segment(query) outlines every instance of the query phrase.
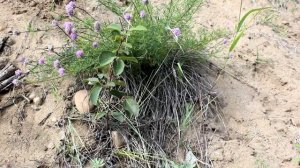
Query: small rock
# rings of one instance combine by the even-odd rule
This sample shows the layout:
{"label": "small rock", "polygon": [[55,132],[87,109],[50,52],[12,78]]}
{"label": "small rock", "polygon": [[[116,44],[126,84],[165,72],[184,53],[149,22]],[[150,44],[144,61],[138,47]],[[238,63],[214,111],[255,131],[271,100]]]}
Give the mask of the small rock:
{"label": "small rock", "polygon": [[293,120],[292,121],[293,125],[299,128],[300,128],[300,118],[295,117],[291,119]]}
{"label": "small rock", "polygon": [[9,38],[6,43],[7,45],[11,46],[17,43],[15,42],[17,41],[13,40],[15,39]]}
{"label": "small rock", "polygon": [[78,111],[83,114],[83,113],[87,113],[91,111],[93,108],[94,107],[90,100],[89,92],[86,90],[81,90],[77,92],[76,92],[74,96],[74,99],[75,105]]}
{"label": "small rock", "polygon": [[29,100],[33,100],[36,96],[36,93],[35,92],[31,92],[29,96],[28,95]]}
{"label": "small rock", "polygon": [[117,131],[112,131],[111,134],[113,144],[116,149],[119,149],[125,146],[126,143],[124,137]]}
{"label": "small rock", "polygon": [[36,97],[33,99],[33,103],[38,106],[42,105],[42,99],[40,97]]}
{"label": "small rock", "polygon": [[50,142],[47,146],[48,149],[53,149],[55,147],[54,144],[55,143]]}
{"label": "small rock", "polygon": [[0,31],[2,31],[6,29],[7,28],[7,24],[1,24],[0,27]]}
{"label": "small rock", "polygon": [[35,7],[37,4],[38,3],[34,1],[33,0],[30,4],[31,7]]}

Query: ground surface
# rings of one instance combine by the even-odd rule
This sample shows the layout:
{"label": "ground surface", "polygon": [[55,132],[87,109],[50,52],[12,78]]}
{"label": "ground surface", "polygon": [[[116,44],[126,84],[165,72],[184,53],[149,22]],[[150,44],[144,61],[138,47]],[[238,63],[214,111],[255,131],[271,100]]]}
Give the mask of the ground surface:
{"label": "ground surface", "polygon": [[[256,19],[234,53],[235,57],[227,61],[226,72],[216,80],[218,93],[223,105],[223,122],[211,124],[215,131],[210,138],[208,154],[216,167],[240,168],[267,167],[273,168],[286,167],[298,167],[293,159],[300,155],[299,151],[294,147],[296,143],[300,143],[300,65],[300,10],[299,3],[293,2],[284,3],[284,6],[279,6],[279,2],[271,3],[265,0],[258,2],[248,0],[244,2],[243,13],[252,8],[264,6],[274,6],[277,12],[271,21],[263,18]],[[62,135],[62,130],[58,127],[59,119],[63,116],[65,104],[63,100],[63,96],[71,82],[55,83],[50,82],[45,85],[38,86],[38,92],[43,95],[47,95],[44,103],[38,110],[32,106],[23,107],[21,103],[17,104],[10,108],[0,112],[0,167],[36,167],[45,164],[55,168],[55,153]],[[50,24],[53,15],[58,16],[52,9],[53,1],[41,1],[37,2],[16,0],[17,1],[0,0],[0,36],[8,35],[10,31],[19,30],[23,32],[27,30],[29,23],[40,29],[46,29]],[[33,33],[23,33],[19,36],[12,35],[10,36],[14,43],[9,54],[0,57],[6,57],[15,62],[22,55],[27,56],[31,59],[39,58],[45,48],[50,44],[57,47],[62,43],[59,39],[61,35],[55,31]],[[233,30],[239,14],[239,0],[227,1],[208,1],[204,6],[202,12],[196,15],[195,24],[209,26],[213,28],[226,27]],[[220,66],[225,63],[222,58],[225,54],[213,60]],[[36,90],[34,84],[20,90],[25,91]],[[0,95],[0,101],[17,92],[13,91],[5,95]],[[224,125],[226,129],[222,129],[218,125]],[[43,123],[44,118],[48,119]]]}

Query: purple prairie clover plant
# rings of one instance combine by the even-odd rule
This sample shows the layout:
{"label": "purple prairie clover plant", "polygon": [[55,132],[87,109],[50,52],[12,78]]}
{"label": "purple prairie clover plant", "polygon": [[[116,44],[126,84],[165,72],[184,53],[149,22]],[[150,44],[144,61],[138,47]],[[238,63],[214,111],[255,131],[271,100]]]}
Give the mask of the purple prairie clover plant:
{"label": "purple prairie clover plant", "polygon": [[101,29],[100,25],[100,22],[99,21],[95,21],[94,24],[94,31],[96,32],[100,32],[100,27]]}
{"label": "purple prairie clover plant", "polygon": [[74,14],[75,9],[76,7],[76,3],[74,1],[70,1],[65,7],[67,15],[69,16],[73,16]]}
{"label": "purple prairie clover plant", "polygon": [[64,25],[65,31],[69,36],[71,34],[74,27],[74,23],[72,22],[65,22]]}
{"label": "purple prairie clover plant", "polygon": [[84,51],[83,50],[80,50],[76,51],[76,57],[79,58],[83,57],[84,55]]}
{"label": "purple prairie clover plant", "polygon": [[92,46],[94,47],[92,48],[98,48],[99,47],[99,43],[97,42],[93,42]]}
{"label": "purple prairie clover plant", "polygon": [[65,69],[64,68],[60,68],[59,67],[58,72],[60,76],[64,76],[65,74]]}
{"label": "purple prairie clover plant", "polygon": [[40,65],[44,65],[45,63],[45,59],[46,58],[42,57],[38,60],[38,64]]}
{"label": "purple prairie clover plant", "polygon": [[60,66],[60,61],[59,60],[55,60],[53,63],[54,68],[58,69]]}
{"label": "purple prairie clover plant", "polygon": [[15,75],[18,77],[22,75],[22,70],[19,69],[15,71]]}
{"label": "purple prairie clover plant", "polygon": [[123,16],[126,21],[128,21],[132,20],[132,14],[129,13],[125,13]]}
{"label": "purple prairie clover plant", "polygon": [[174,36],[174,37],[179,38],[177,37],[181,36],[181,30],[178,28],[175,28],[171,29],[171,31]]}
{"label": "purple prairie clover plant", "polygon": [[12,84],[16,86],[19,86],[20,85],[20,81],[17,79],[13,79]]}
{"label": "purple prairie clover plant", "polygon": [[140,17],[143,18],[147,15],[146,14],[144,10],[143,10],[141,11],[140,12]]}
{"label": "purple prairie clover plant", "polygon": [[148,5],[149,4],[149,0],[142,0],[142,1],[144,5]]}

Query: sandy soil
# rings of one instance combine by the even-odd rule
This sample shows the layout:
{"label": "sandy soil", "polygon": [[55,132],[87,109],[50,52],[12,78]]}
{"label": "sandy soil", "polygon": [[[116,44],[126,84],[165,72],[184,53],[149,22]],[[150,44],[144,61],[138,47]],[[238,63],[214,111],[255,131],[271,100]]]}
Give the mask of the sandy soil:
{"label": "sandy soil", "polygon": [[[215,127],[215,132],[211,135],[208,154],[216,168],[248,168],[259,167],[282,168],[297,167],[297,163],[293,160],[300,154],[294,147],[296,143],[300,143],[300,68],[299,64],[300,58],[300,4],[294,1],[284,3],[285,7],[279,7],[277,2],[273,4],[266,0],[254,3],[254,1],[244,1],[243,13],[252,8],[264,6],[275,6],[276,14],[271,21],[264,21],[264,17],[257,18],[234,52],[235,57],[229,60],[224,73],[216,82],[220,99],[224,105],[223,110],[223,121],[219,123],[211,123],[211,127]],[[49,84],[37,86],[38,92],[47,96],[44,104],[37,110],[30,105],[23,107],[21,102],[0,113],[0,167],[37,167],[45,164],[51,167],[56,167],[56,150],[62,137],[62,131],[59,127],[59,119],[63,116],[65,105],[63,100],[70,82]],[[45,29],[56,14],[52,9],[52,1],[41,1],[37,2],[16,0],[17,1],[0,0],[0,36],[8,35],[10,31],[18,30],[22,32],[27,30],[29,23],[40,29]],[[213,28],[224,27],[233,30],[239,15],[239,0],[222,0],[218,1],[208,1],[195,19],[195,24],[204,25]],[[25,55],[35,60],[43,53],[42,49],[51,44],[58,47],[61,43],[59,39],[62,35],[54,31],[49,31],[32,34],[24,33],[18,36],[10,35],[14,42],[11,48],[11,53],[6,57],[15,62],[20,55]],[[226,53],[221,53],[219,57],[212,59],[220,66],[225,63],[223,58]],[[12,91],[4,96],[0,94],[0,102],[17,91]],[[26,112],[27,117],[19,117],[23,108]],[[44,124],[40,122],[51,114]],[[222,129],[215,125],[223,125],[226,129]],[[33,85],[28,87],[32,90],[36,90]],[[62,88],[56,89],[59,84]]]}

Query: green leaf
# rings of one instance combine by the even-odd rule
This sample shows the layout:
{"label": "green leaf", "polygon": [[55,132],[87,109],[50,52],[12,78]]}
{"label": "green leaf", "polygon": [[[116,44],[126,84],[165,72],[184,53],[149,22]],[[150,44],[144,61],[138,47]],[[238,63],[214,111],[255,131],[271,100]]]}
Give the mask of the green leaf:
{"label": "green leaf", "polygon": [[121,33],[122,29],[121,25],[119,24],[114,24],[114,23],[110,25],[106,28],[113,30],[115,30]]}
{"label": "green leaf", "polygon": [[295,147],[299,149],[300,149],[300,144],[296,144]]}
{"label": "green leaf", "polygon": [[118,76],[122,74],[124,70],[125,66],[124,61],[120,59],[117,59],[113,64],[113,69],[116,76]]}
{"label": "green leaf", "polygon": [[112,90],[111,89],[110,94],[116,97],[121,99],[123,97],[129,95],[125,92],[123,92],[116,90]]}
{"label": "green leaf", "polygon": [[104,117],[107,113],[108,112],[97,112],[95,116],[95,119],[98,120]]}
{"label": "green leaf", "polygon": [[114,87],[115,85],[116,84],[112,81],[110,81],[106,83],[105,86],[106,87]]}
{"label": "green leaf", "polygon": [[113,113],[112,111],[112,115],[111,113],[112,117],[121,122],[124,122],[126,118],[124,117],[123,113],[115,111]]}
{"label": "green leaf", "polygon": [[243,24],[249,15],[255,12],[259,12],[263,10],[271,8],[272,7],[265,7],[263,8],[259,8],[253,9],[247,12],[241,19],[238,24],[237,28],[237,32],[239,32]]}
{"label": "green leaf", "polygon": [[129,48],[133,48],[132,44],[124,42],[123,44],[124,46]]}
{"label": "green leaf", "polygon": [[104,74],[100,73],[101,74],[97,74],[98,78],[101,79],[104,77]]}
{"label": "green leaf", "polygon": [[87,78],[88,84],[93,85],[94,85],[100,82],[98,78],[89,78],[88,79]]}
{"label": "green leaf", "polygon": [[133,116],[138,117],[140,109],[139,110],[139,106],[137,102],[132,98],[127,98],[126,100],[125,98],[124,105],[124,109],[128,111],[130,114],[130,116]]}
{"label": "green leaf", "polygon": [[124,61],[128,61],[136,63],[138,63],[138,61],[135,57],[125,56],[120,56],[119,58],[123,60]]}
{"label": "green leaf", "polygon": [[111,63],[116,58],[114,53],[107,51],[103,51],[102,54],[101,53],[99,60],[100,58],[99,63],[100,67],[106,66],[107,65]]}
{"label": "green leaf", "polygon": [[244,31],[240,32],[239,32],[237,36],[236,36],[231,44],[229,51],[229,52],[233,51],[241,37],[244,35]]}
{"label": "green leaf", "polygon": [[92,104],[97,105],[99,97],[99,95],[102,89],[102,87],[98,85],[97,85],[93,87],[91,91],[90,99],[92,103]]}
{"label": "green leaf", "polygon": [[116,85],[121,86],[126,86],[126,83],[124,81],[120,80],[115,80],[113,81]]}
{"label": "green leaf", "polygon": [[138,26],[130,28],[129,31],[147,31],[147,28],[141,25],[138,25]]}
{"label": "green leaf", "polygon": [[180,77],[184,76],[184,73],[182,68],[181,63],[177,63],[178,70],[177,68],[177,70],[179,74],[179,78]]}

